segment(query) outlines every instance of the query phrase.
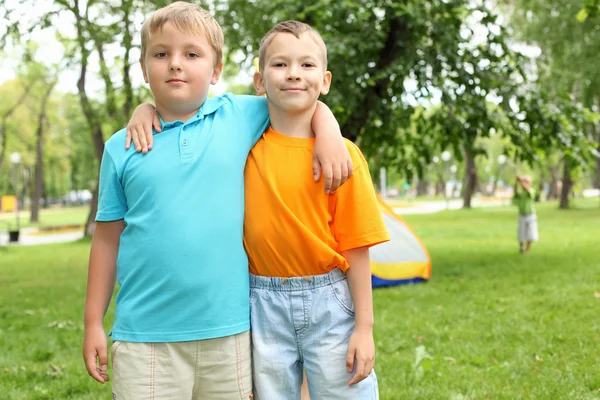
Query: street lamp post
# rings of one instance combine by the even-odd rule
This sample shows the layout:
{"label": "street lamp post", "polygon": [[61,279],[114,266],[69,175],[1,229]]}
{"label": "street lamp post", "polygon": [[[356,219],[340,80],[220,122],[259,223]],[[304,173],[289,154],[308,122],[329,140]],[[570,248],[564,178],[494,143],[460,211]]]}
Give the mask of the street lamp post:
{"label": "street lamp post", "polygon": [[10,161],[12,164],[12,185],[14,189],[16,201],[15,202],[15,207],[16,229],[9,232],[9,242],[18,242],[19,240],[20,225],[19,210],[19,176],[21,160],[21,155],[17,152],[13,152],[10,156]]}

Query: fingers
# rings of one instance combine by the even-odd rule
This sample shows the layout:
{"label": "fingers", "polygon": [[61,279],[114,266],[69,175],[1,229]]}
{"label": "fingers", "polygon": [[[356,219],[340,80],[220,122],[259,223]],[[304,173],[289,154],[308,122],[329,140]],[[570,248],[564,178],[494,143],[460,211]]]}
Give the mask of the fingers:
{"label": "fingers", "polygon": [[[96,355],[95,351],[91,352],[84,352],[84,360],[87,372],[94,379],[100,383],[105,383],[108,379],[106,373],[102,374],[99,367],[97,367],[96,362]],[[105,379],[106,376],[106,381]]]}
{"label": "fingers", "polygon": [[145,133],[146,128],[142,128],[142,130],[138,132],[139,139],[141,148],[141,152],[144,154],[146,154],[148,150],[147,138],[146,131]]}
{"label": "fingers", "polygon": [[349,347],[347,354],[346,360],[346,364],[347,372],[350,373],[352,372],[354,368],[355,354],[355,349],[350,349]]}
{"label": "fingers", "polygon": [[342,168],[340,164],[333,164],[332,167],[333,177],[331,189],[330,188],[330,193],[334,193],[340,186],[342,182]]}
{"label": "fingers", "polygon": [[131,147],[130,146],[132,140],[131,135],[131,130],[128,126],[126,132],[126,140],[125,147],[127,150]]}
{"label": "fingers", "polygon": [[330,164],[324,164],[326,165],[322,165],[322,171],[324,182],[324,187],[325,193],[329,194],[331,191],[334,181],[334,177],[333,166]]}
{"label": "fingers", "polygon": [[156,132],[161,132],[162,129],[160,119],[158,116],[158,115],[155,111],[153,118],[153,126]]}
{"label": "fingers", "polygon": [[99,366],[99,373],[106,383],[109,379],[108,378],[107,370],[108,372],[108,358],[107,349],[108,348],[104,347],[100,349],[99,350],[98,362]]}
{"label": "fingers", "polygon": [[357,360],[355,364],[355,373],[353,377],[349,380],[349,386],[355,385],[365,379],[370,373],[372,369],[372,365],[369,361],[365,360]]}
{"label": "fingers", "polygon": [[322,170],[321,165],[315,153],[313,153],[312,162],[313,173],[314,181],[318,182],[321,177]]}
{"label": "fingers", "polygon": [[131,131],[132,140],[133,140],[136,151],[139,152],[143,149],[142,148],[140,141],[140,136],[137,130],[137,128],[132,128]]}

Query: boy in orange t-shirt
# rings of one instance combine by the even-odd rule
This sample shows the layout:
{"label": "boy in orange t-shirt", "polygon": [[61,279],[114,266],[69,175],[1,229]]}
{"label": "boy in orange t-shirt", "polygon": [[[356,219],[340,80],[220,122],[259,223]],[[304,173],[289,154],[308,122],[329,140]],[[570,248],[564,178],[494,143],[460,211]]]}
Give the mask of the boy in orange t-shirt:
{"label": "boy in orange t-shirt", "polygon": [[265,35],[260,46],[260,72],[255,73],[254,80],[257,92],[267,95],[271,126],[251,150],[245,169],[245,203],[244,244],[250,261],[251,313],[255,399],[299,399],[302,376],[306,369],[311,400],[330,399],[359,400],[378,399],[377,381],[374,371],[373,313],[369,247],[389,239],[376,199],[367,164],[359,149],[349,141],[345,141],[355,167],[354,175],[334,195],[327,195],[313,179],[310,162],[315,140],[310,121],[320,95],[328,92],[332,74],[327,69],[326,47],[321,36],[308,25],[293,20],[278,25]]}

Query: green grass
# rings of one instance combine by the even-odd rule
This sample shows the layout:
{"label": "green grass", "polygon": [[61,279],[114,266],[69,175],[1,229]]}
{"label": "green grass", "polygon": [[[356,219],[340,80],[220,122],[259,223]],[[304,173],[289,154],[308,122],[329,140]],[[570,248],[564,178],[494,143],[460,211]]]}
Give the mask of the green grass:
{"label": "green grass", "polygon": [[[579,208],[559,212],[552,203],[538,207],[541,240],[527,256],[517,255],[515,210],[511,208],[485,208],[466,211],[449,211],[431,215],[415,215],[405,217],[427,244],[433,260],[433,275],[430,283],[376,290],[374,294],[376,318],[377,369],[382,400],[414,399],[437,400],[513,399],[576,400],[600,399],[600,374],[596,365],[600,348],[600,297],[600,259],[598,255],[600,211],[597,201],[575,202]],[[89,241],[45,246],[0,248],[0,399],[110,399],[110,387],[97,384],[85,372],[80,352],[83,329],[82,318]],[[107,331],[113,314],[106,321]]]}
{"label": "green grass", "polygon": [[[20,215],[20,224],[22,228],[27,227],[34,227],[73,225],[84,225],[87,219],[89,212],[89,207],[85,206],[83,207],[77,206],[79,207],[73,207],[49,209],[44,209],[40,210],[40,223],[29,223],[30,215],[29,211],[21,212]],[[6,229],[6,223],[9,223],[12,228],[15,228],[16,218],[14,213],[0,213],[0,230]]]}

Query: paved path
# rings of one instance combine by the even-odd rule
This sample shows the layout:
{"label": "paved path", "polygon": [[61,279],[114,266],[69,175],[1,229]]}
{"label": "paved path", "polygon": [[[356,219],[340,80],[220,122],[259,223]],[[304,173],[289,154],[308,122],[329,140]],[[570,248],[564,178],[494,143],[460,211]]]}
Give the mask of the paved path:
{"label": "paved path", "polygon": [[[37,228],[22,228],[20,238],[18,243],[8,243],[8,233],[5,231],[0,231],[0,246],[11,245],[31,246],[35,245],[57,243],[74,241],[83,238],[83,229],[65,232],[49,233],[39,234]],[[449,201],[412,202],[402,207],[395,207],[394,211],[401,215],[416,214],[425,214],[434,213],[450,209],[458,209],[462,208],[462,199],[454,199]],[[487,207],[507,205],[511,202],[507,199],[503,200],[494,200],[486,199],[484,202],[474,198],[473,203],[473,207]]]}
{"label": "paved path", "polygon": [[[447,202],[445,201],[413,202],[406,206],[393,208],[395,212],[401,215],[416,214],[425,214],[434,213],[450,209],[453,210],[463,208],[463,199],[454,199]],[[478,199],[472,199],[472,207],[476,208],[479,207],[491,207],[508,206],[510,203],[510,199],[506,199],[502,200],[498,199],[486,199],[482,201]]]}
{"label": "paved path", "polygon": [[[68,242],[77,240],[83,237],[83,229],[73,231],[54,233],[47,233],[39,234],[37,228],[23,228],[21,231],[19,241],[18,243],[10,243],[11,247],[13,245],[31,246],[35,245]],[[0,246],[8,245],[8,233],[5,231],[0,231]]]}

